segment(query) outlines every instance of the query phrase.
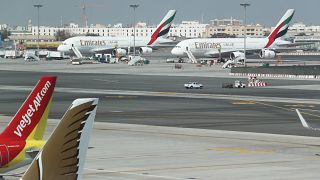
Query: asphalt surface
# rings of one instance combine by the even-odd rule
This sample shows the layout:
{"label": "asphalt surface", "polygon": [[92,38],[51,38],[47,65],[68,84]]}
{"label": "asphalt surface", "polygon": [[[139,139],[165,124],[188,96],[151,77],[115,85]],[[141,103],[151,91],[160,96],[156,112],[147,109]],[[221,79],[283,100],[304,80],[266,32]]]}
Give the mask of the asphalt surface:
{"label": "asphalt surface", "polygon": [[[292,109],[299,108],[315,116],[304,116],[316,125],[319,124],[319,105],[315,104],[267,102],[252,102],[218,99],[200,99],[192,98],[160,97],[137,95],[119,95],[115,94],[109,95],[89,92],[83,93],[56,92],[54,96],[50,118],[60,118],[73,100],[82,97],[98,97],[100,99],[96,121],[136,124],[194,128],[226,130],[297,135],[317,136],[316,132],[303,129],[300,124],[296,114]],[[51,73],[25,72],[0,71],[0,85],[13,86],[28,86],[33,87],[41,75],[57,75],[58,77],[56,88],[68,88],[112,90],[154,91],[167,93],[172,92],[190,92],[194,94],[204,94],[243,95],[271,97],[306,98],[311,99],[320,97],[318,90],[298,90],[257,88],[235,89],[224,89],[220,87],[223,82],[231,82],[235,79],[224,78],[182,77],[130,75],[90,74],[66,73]],[[1,114],[12,116],[18,109],[27,96],[29,92],[10,89],[12,90],[0,90],[1,95],[0,98]],[[267,80],[274,86],[293,85],[311,85],[318,84],[320,81],[284,80]],[[197,89],[187,90],[183,88],[183,84],[189,81],[198,81],[204,84],[205,88],[201,90]]]}

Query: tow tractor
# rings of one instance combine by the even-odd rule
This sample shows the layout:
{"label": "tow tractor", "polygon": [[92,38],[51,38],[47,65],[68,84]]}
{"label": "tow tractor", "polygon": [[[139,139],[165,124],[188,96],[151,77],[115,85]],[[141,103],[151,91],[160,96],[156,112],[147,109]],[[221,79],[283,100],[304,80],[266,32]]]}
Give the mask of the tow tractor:
{"label": "tow tractor", "polygon": [[233,83],[224,83],[222,84],[222,88],[245,88],[246,86],[246,84],[239,80],[237,80]]}
{"label": "tow tractor", "polygon": [[237,79],[234,83],[234,87],[237,88],[245,88],[246,86],[247,85],[242,82],[238,80]]}

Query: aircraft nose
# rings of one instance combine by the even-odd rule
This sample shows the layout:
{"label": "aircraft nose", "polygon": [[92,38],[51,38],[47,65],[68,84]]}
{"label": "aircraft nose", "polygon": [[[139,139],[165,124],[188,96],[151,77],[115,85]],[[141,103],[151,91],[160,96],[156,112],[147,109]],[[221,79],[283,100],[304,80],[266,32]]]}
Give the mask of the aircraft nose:
{"label": "aircraft nose", "polygon": [[63,48],[62,46],[64,45],[59,45],[57,49],[57,51],[58,51],[62,52]]}
{"label": "aircraft nose", "polygon": [[59,45],[57,49],[57,51],[64,52],[69,52],[69,49],[67,45]]}
{"label": "aircraft nose", "polygon": [[181,56],[185,53],[179,48],[175,47],[171,50],[171,54],[173,55],[180,56]]}

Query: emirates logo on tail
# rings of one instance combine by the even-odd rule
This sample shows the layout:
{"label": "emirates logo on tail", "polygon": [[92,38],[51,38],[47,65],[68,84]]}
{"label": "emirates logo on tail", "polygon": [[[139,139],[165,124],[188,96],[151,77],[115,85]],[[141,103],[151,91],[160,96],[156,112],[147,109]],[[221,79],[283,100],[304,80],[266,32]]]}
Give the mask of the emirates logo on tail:
{"label": "emirates logo on tail", "polygon": [[176,14],[176,10],[169,10],[169,11],[157,27],[153,34],[152,35],[150,40],[147,45],[152,45],[159,37],[164,36],[169,33],[169,31],[171,27],[171,25]]}

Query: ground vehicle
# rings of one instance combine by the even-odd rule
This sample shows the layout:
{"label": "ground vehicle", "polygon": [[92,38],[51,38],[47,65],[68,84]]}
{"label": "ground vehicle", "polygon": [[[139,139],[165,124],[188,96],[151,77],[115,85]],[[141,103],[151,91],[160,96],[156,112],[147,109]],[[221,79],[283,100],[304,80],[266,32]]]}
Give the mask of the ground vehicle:
{"label": "ground vehicle", "polygon": [[184,83],[184,87],[187,89],[191,89],[196,88],[198,89],[198,88],[202,89],[203,87],[203,85],[197,82],[189,82],[185,84]]}
{"label": "ground vehicle", "polygon": [[81,65],[82,64],[82,60],[80,59],[72,59],[71,62],[72,65]]}
{"label": "ground vehicle", "polygon": [[237,80],[233,83],[224,83],[222,84],[222,88],[245,88],[246,86],[246,84],[238,80]]}
{"label": "ground vehicle", "polygon": [[242,82],[238,80],[236,80],[234,84],[234,87],[237,88],[245,88],[246,86],[247,85]]}
{"label": "ground vehicle", "polygon": [[64,53],[63,52],[55,51],[48,51],[46,57],[47,60],[51,60],[56,59],[60,60],[65,59]]}
{"label": "ground vehicle", "polygon": [[222,86],[222,88],[233,88],[233,84],[231,83],[223,83]]}

